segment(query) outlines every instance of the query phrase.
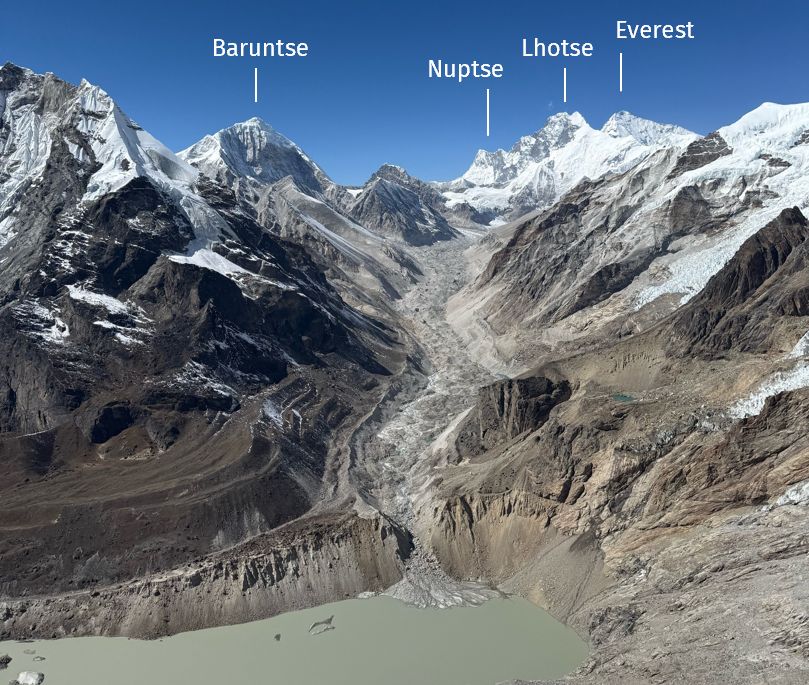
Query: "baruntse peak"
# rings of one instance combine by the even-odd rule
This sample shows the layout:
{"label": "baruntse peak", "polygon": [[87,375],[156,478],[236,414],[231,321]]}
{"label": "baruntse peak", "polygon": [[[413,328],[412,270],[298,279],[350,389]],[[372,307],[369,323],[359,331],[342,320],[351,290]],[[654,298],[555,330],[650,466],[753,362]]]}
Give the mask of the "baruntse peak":
{"label": "baruntse peak", "polygon": [[257,141],[264,145],[296,146],[294,142],[286,136],[281,133],[268,122],[261,117],[255,116],[243,121],[237,122],[216,132],[213,137],[222,138],[228,136],[256,136]]}
{"label": "baruntse peak", "polygon": [[263,131],[274,135],[283,140],[290,141],[287,137],[280,133],[267,121],[261,117],[255,116],[241,122],[238,122],[222,130],[237,129],[250,129]]}
{"label": "baruntse peak", "polygon": [[292,176],[299,186],[320,192],[330,181],[326,175],[304,152],[300,147],[259,117],[253,117],[245,121],[237,123],[206,136],[193,145],[179,153],[180,157],[212,179],[225,180],[229,177],[252,179],[263,184],[271,184],[287,176]]}

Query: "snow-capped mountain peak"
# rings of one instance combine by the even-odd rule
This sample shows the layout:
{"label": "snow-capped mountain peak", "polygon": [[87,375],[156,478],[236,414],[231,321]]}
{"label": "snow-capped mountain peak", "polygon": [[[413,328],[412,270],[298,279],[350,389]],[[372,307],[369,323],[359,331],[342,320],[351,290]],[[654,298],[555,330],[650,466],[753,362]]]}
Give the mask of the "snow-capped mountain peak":
{"label": "snow-capped mountain peak", "polygon": [[326,174],[304,153],[302,149],[258,116],[238,123],[207,136],[188,148],[180,152],[179,156],[211,178],[231,183],[234,179],[243,178],[252,179],[263,184],[270,184],[291,175],[299,186],[319,192],[331,183]]}
{"label": "snow-capped mountain peak", "polygon": [[728,144],[733,146],[745,141],[747,145],[754,143],[772,149],[790,149],[801,141],[805,142],[809,141],[809,103],[781,104],[765,102],[732,124],[721,128],[717,131]]}
{"label": "snow-capped mountain peak", "polygon": [[449,207],[466,202],[476,210],[489,215],[496,221],[517,216],[531,210],[548,206],[584,178],[597,178],[607,173],[625,171],[660,148],[686,145],[695,139],[696,135],[676,126],[651,122],[625,112],[614,114],[600,131],[593,129],[579,112],[562,113],[549,117],[544,126],[535,133],[520,138],[510,150],[478,151],[472,165],[462,177],[443,186]]}
{"label": "snow-capped mountain peak", "polygon": [[[177,185],[188,187],[195,179],[198,173],[159,141],[126,116],[105,90],[83,79],[78,89],[78,129],[88,135],[97,162],[101,164],[101,168],[93,174],[88,184],[88,198],[97,197],[107,194],[121,187],[134,177],[147,176],[165,189]],[[84,151],[77,147],[73,153],[80,159]]]}
{"label": "snow-capped mountain peak", "polygon": [[571,135],[577,130],[584,127],[590,127],[583,115],[576,111],[572,113],[562,112],[550,116],[547,120],[543,128],[536,132],[533,137],[543,137],[551,144],[559,145],[564,144],[568,141]]}
{"label": "snow-capped mountain peak", "polygon": [[544,126],[535,133],[521,137],[509,151],[501,149],[493,151],[479,150],[471,166],[459,181],[474,185],[506,183],[514,178],[530,164],[548,156],[552,150],[557,149],[569,143],[580,129],[590,129],[583,116],[578,111],[571,114],[563,112],[550,116]]}
{"label": "snow-capped mountain peak", "polygon": [[220,133],[230,131],[242,137],[253,135],[257,137],[257,141],[260,146],[273,145],[281,147],[300,149],[295,143],[275,129],[272,125],[260,117],[256,116],[248,119],[246,121],[237,123],[219,132]]}
{"label": "snow-capped mountain peak", "polygon": [[619,111],[611,116],[602,127],[601,131],[615,138],[630,136],[642,145],[657,146],[679,144],[693,140],[695,134],[679,126],[659,123],[636,116],[626,111]]}
{"label": "snow-capped mountain peak", "polygon": [[197,171],[178,158],[175,154],[126,116],[106,91],[84,79],[77,88],[48,73],[41,75],[7,62],[0,70],[0,197],[0,246],[11,237],[2,225],[11,222],[11,215],[19,199],[44,171],[54,152],[61,148],[76,161],[87,180],[84,199],[89,201],[116,191],[137,177],[147,177],[158,187],[167,192],[186,194],[197,176]]}

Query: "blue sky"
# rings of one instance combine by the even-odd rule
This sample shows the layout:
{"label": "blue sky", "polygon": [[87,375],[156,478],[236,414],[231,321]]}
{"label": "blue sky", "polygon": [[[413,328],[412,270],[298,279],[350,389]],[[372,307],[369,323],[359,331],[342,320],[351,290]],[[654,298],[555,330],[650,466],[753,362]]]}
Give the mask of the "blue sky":
{"label": "blue sky", "polygon": [[[461,175],[478,148],[509,147],[521,135],[537,130],[552,112],[578,110],[596,128],[614,111],[625,109],[647,118],[676,123],[703,134],[735,119],[764,101],[809,102],[809,3],[799,1],[677,2],[465,1],[349,2],[157,0],[60,2],[5,2],[0,19],[0,63],[7,60],[77,82],[84,77],[108,90],[128,114],[173,149],[182,149],[209,132],[257,115],[302,146],[337,182],[362,183],[382,162],[398,163],[421,178],[442,179]],[[302,59],[219,59],[210,56],[214,36],[236,41],[281,39],[309,42],[311,55]],[[455,82],[427,79],[427,59],[488,61],[504,63],[506,75],[500,80]],[[617,18],[637,23],[695,22],[695,41],[633,42],[614,39]],[[590,41],[595,44],[594,57],[547,60],[521,58],[520,39],[536,35],[541,39]],[[485,135],[485,87],[491,88],[491,137]],[[624,50],[624,93],[618,94],[617,53]],[[253,68],[261,68],[260,103],[253,103]],[[568,67],[568,104],[562,104],[562,66]]]}

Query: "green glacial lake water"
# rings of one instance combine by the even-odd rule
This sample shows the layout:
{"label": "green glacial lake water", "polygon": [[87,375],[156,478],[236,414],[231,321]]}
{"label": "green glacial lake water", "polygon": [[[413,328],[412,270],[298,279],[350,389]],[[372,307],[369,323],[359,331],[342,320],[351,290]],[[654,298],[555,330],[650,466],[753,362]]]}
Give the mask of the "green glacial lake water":
{"label": "green glacial lake water", "polygon": [[[223,685],[227,683],[274,685],[488,685],[508,679],[555,678],[574,670],[586,657],[588,649],[575,633],[524,599],[493,599],[478,607],[442,609],[418,609],[386,596],[340,602],[285,614],[258,622],[190,632],[151,642],[121,638],[71,638],[53,641],[0,643],[0,654],[7,653],[14,659],[1,677],[9,680],[25,669],[45,673],[45,685]],[[310,625],[333,615],[332,628],[316,635],[309,632]],[[35,656],[45,657],[45,661],[34,661]]]}
{"label": "green glacial lake water", "polygon": [[636,401],[634,397],[628,394],[624,393],[614,393],[611,398],[617,401],[627,403]]}

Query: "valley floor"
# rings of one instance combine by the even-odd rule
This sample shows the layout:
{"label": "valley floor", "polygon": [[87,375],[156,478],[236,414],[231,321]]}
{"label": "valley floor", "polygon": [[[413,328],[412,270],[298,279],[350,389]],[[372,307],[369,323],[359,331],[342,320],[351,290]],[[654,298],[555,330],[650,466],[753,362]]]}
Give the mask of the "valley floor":
{"label": "valley floor", "polygon": [[[744,507],[710,517],[699,525],[654,532],[642,543],[654,549],[654,564],[602,575],[603,552],[585,536],[564,537],[515,506],[494,517],[491,509],[474,521],[477,512],[468,512],[470,530],[510,539],[503,549],[506,555],[520,547],[526,535],[541,540],[521,561],[497,559],[501,572],[491,577],[471,563],[461,569],[447,559],[448,549],[436,544],[436,515],[443,508],[441,479],[448,466],[444,450],[452,432],[478,401],[478,390],[499,378],[474,360],[447,321],[446,303],[474,274],[467,273],[464,251],[475,243],[476,235],[464,235],[459,239],[413,250],[424,276],[396,305],[408,332],[419,344],[418,370],[395,397],[352,435],[350,467],[342,472],[338,494],[345,496],[352,487],[362,496],[352,512],[335,513],[326,506],[275,536],[263,534],[184,569],[90,593],[26,599],[0,606],[7,616],[16,615],[15,637],[28,630],[56,638],[72,625],[81,634],[106,633],[112,624],[122,634],[151,637],[227,622],[246,621],[375,590],[424,607],[476,604],[502,592],[522,595],[550,610],[592,644],[588,663],[566,681],[586,683],[801,683],[809,678],[809,613],[795,610],[809,602],[809,592],[802,580],[809,543],[809,518],[804,507]],[[482,555],[486,540],[477,540],[474,555]]]}
{"label": "valley floor", "polygon": [[369,443],[357,446],[370,498],[382,512],[413,533],[415,547],[407,563],[403,580],[388,591],[390,595],[421,606],[449,606],[465,603],[477,603],[494,594],[486,585],[458,582],[450,578],[441,568],[425,541],[428,531],[419,530],[418,508],[429,503],[434,468],[438,465],[432,449],[452,423],[470,409],[476,400],[478,389],[494,380],[492,373],[474,361],[445,318],[447,300],[465,284],[467,276],[463,251],[477,240],[477,234],[468,233],[454,240],[412,250],[425,276],[396,304],[403,322],[419,345],[426,378],[413,397],[404,402],[372,428],[373,436],[363,436]]}
{"label": "valley floor", "polygon": [[[646,541],[640,532],[634,540],[653,554],[653,561],[628,571],[605,573],[600,552],[572,552],[577,543],[548,537],[548,544],[508,578],[497,577],[497,589],[527,596],[556,614],[590,641],[593,651],[588,662],[565,682],[598,683],[803,683],[809,678],[809,614],[795,608],[809,605],[809,591],[800,580],[809,544],[809,515],[804,507],[785,506],[741,507],[709,517],[698,525],[649,533]],[[473,274],[468,274],[463,252],[476,241],[468,235],[461,240],[419,249],[417,257],[425,272],[424,280],[404,297],[398,306],[415,339],[421,344],[428,376],[425,387],[375,427],[377,441],[364,445],[364,466],[375,506],[414,534],[415,547],[402,580],[387,593],[417,604],[442,606],[476,602],[491,593],[487,578],[453,581],[437,558],[444,552],[431,546],[433,513],[444,504],[438,500],[443,446],[451,430],[474,405],[478,390],[498,378],[475,361],[447,322],[446,302]],[[504,534],[514,536],[513,523],[502,518]],[[624,550],[629,559],[634,551]]]}

